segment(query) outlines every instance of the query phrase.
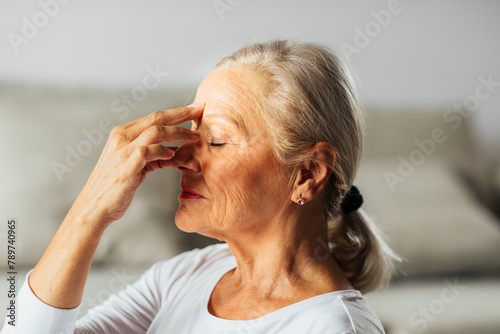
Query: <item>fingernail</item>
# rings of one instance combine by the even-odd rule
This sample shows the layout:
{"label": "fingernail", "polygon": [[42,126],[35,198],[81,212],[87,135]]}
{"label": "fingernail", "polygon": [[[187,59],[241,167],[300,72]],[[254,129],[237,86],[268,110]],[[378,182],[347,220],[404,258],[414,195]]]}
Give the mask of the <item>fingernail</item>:
{"label": "fingernail", "polygon": [[192,104],[187,107],[189,107],[197,109],[203,107],[204,105],[204,103],[200,103],[199,102],[195,103],[192,103]]}

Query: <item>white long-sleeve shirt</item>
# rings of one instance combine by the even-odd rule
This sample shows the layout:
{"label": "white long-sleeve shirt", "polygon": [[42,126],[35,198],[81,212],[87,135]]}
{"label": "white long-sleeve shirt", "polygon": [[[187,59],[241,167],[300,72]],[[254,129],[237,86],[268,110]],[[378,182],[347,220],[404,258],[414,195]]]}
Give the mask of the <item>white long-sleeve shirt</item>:
{"label": "white long-sleeve shirt", "polygon": [[81,319],[77,320],[79,307],[72,309],[60,309],[49,306],[38,299],[31,290],[28,283],[28,275],[18,294],[16,327],[9,325],[7,320],[0,334],[82,334],[111,333],[121,334],[136,333],[156,334],[171,333],[175,334],[192,333],[213,334],[268,333],[330,333],[384,333],[382,326],[364,297],[356,290],[346,290],[327,293],[310,298],[288,306],[253,320],[230,320],[219,318],[209,313],[207,306],[214,287],[224,274],[236,267],[236,261],[226,244],[218,244],[186,252],[166,261],[157,262],[141,276],[139,280],[92,309]]}

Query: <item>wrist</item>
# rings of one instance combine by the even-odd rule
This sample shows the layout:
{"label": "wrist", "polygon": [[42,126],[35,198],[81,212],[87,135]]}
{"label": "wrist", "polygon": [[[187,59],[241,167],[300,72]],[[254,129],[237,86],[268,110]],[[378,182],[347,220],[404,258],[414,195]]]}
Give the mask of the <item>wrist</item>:
{"label": "wrist", "polygon": [[63,222],[65,224],[70,224],[77,227],[81,231],[85,231],[89,233],[94,234],[99,237],[103,234],[105,230],[112,222],[105,218],[99,211],[98,207],[92,204],[88,201],[80,202],[82,201],[77,200],[72,206]]}

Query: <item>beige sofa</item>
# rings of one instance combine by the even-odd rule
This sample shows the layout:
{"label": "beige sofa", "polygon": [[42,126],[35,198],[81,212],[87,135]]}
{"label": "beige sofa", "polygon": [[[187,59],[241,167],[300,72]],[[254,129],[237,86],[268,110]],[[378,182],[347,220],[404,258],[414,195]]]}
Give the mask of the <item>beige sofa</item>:
{"label": "beige sofa", "polygon": [[[405,258],[395,278],[387,290],[366,295],[389,333],[500,333],[500,328],[500,255],[500,221],[478,198],[477,194],[498,194],[498,189],[484,189],[488,186],[481,174],[485,164],[476,165],[479,160],[466,119],[456,130],[443,117],[446,107],[427,110],[406,108],[386,110],[368,109],[366,151],[356,183],[365,197],[364,210],[376,220],[387,236],[390,245]],[[110,127],[155,111],[183,105],[191,102],[194,86],[172,91],[149,91],[146,98],[134,107],[121,101],[124,92],[75,88],[33,87],[0,83],[0,114],[1,119],[0,146],[4,161],[0,166],[2,181],[0,204],[3,220],[14,217],[18,221],[16,266],[18,289],[24,280],[24,274],[36,264],[96,163]],[[173,221],[179,189],[179,174],[171,169],[151,173],[138,191],[129,210],[123,218],[108,229],[98,249],[87,284],[81,310],[81,314],[134,281],[154,262],[169,258],[183,251],[202,246],[214,241],[200,236],[179,232]],[[0,307],[4,310],[8,302],[6,280],[0,280]],[[3,223],[0,232],[0,243],[5,246],[7,239],[7,224]],[[0,247],[2,259],[6,259],[6,247]]]}

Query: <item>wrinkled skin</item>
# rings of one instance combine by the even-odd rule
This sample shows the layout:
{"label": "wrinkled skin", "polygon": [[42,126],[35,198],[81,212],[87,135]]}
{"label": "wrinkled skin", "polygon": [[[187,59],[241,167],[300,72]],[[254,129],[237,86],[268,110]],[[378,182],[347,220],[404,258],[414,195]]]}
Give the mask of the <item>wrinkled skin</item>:
{"label": "wrinkled skin", "polygon": [[[292,171],[277,160],[273,153],[270,132],[259,115],[264,105],[267,81],[264,76],[245,68],[235,67],[213,72],[201,83],[194,102],[205,104],[203,116],[192,121],[192,129],[201,132],[201,140],[193,142],[187,142],[177,149],[171,163],[181,174],[181,185],[186,185],[205,197],[204,199],[179,199],[180,203],[175,219],[177,226],[184,231],[200,233],[227,242],[237,262],[237,267],[224,275],[212,293],[208,307],[211,314],[228,319],[253,319],[305,299],[332,291],[353,288],[332,257],[318,257],[318,250],[325,252],[326,228],[320,214],[321,209],[322,190],[332,172],[319,160],[315,163],[309,161],[298,171]],[[335,160],[336,156],[325,157],[331,152],[331,147],[325,143],[319,143],[313,148],[320,158]],[[299,206],[296,202],[300,196],[307,200],[306,206]],[[224,144],[217,147],[209,143]]]}
{"label": "wrinkled skin", "polygon": [[[256,109],[264,107],[257,102],[257,95],[266,84],[265,79],[254,73],[240,68],[213,72],[203,81],[198,90],[195,101],[205,103],[204,116],[192,122],[192,129],[201,132],[203,138],[197,142],[184,144],[176,152],[173,162],[175,168],[182,173],[181,184],[185,184],[207,198],[202,200],[182,199],[176,217],[177,226],[185,231],[196,232],[223,239],[229,234],[234,233],[263,232],[278,221],[280,213],[286,211],[291,204],[292,189],[286,187],[291,173],[275,158],[268,130]],[[210,146],[210,143],[223,144],[222,146]]]}

